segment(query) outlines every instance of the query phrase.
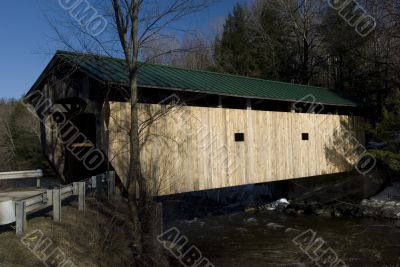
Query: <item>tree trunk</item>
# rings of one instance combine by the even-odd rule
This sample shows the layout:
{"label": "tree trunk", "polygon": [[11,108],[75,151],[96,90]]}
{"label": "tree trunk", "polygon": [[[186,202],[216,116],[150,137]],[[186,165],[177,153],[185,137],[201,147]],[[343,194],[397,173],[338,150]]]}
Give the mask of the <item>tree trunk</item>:
{"label": "tree trunk", "polygon": [[309,46],[308,42],[304,37],[303,42],[303,57],[302,76],[302,82],[304,85],[308,85],[309,81],[309,67],[308,69],[309,63]]}
{"label": "tree trunk", "polygon": [[[141,217],[141,213],[146,207],[146,185],[141,171],[140,152],[139,130],[138,109],[138,83],[137,85],[138,77],[138,56],[139,46],[137,38],[138,28],[138,19],[139,7],[136,5],[133,15],[133,24],[132,28],[133,32],[132,36],[133,40],[133,52],[130,64],[131,67],[129,71],[131,100],[130,150],[130,156],[129,175],[127,183],[127,186],[129,194],[129,203],[132,214],[132,220],[135,236],[135,241],[139,254],[143,254],[143,227]],[[137,193],[137,185],[139,185],[139,203],[137,202],[138,198]]]}
{"label": "tree trunk", "polygon": [[142,227],[139,216],[139,209],[137,201],[137,184],[140,178],[141,174],[141,167],[139,155],[139,147],[138,124],[137,99],[137,79],[133,78],[130,83],[131,99],[131,118],[130,141],[130,158],[129,173],[129,177],[127,181],[127,187],[129,194],[129,206],[131,210],[132,220],[135,236],[135,246],[137,246],[138,252],[140,255],[142,252]]}

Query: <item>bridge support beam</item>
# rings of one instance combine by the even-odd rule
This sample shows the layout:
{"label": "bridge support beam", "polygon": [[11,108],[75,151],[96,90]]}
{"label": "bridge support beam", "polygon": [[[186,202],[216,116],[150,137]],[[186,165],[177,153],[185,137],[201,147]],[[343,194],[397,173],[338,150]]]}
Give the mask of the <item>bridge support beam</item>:
{"label": "bridge support beam", "polygon": [[153,234],[155,238],[163,233],[164,229],[163,222],[163,207],[162,203],[154,203],[154,211],[152,216],[153,216],[152,220]]}

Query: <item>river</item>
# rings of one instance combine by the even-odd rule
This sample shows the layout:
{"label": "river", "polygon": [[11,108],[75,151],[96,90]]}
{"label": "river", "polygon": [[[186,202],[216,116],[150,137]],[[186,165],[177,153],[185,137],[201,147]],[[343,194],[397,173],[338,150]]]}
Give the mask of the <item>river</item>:
{"label": "river", "polygon": [[[290,216],[282,213],[265,211],[253,213],[239,213],[217,216],[210,216],[200,219],[170,221],[164,228],[175,227],[188,238],[189,242],[194,245],[216,266],[252,266],[319,266],[344,266],[343,264],[350,266],[400,266],[400,228],[395,227],[395,223],[387,220],[378,220],[347,217],[337,218],[301,215],[297,216]],[[317,245],[323,243],[321,249],[314,252],[319,255],[328,248],[337,256],[335,264],[329,262],[313,261],[319,256],[312,256]],[[308,251],[305,241],[309,240],[310,232],[314,234],[313,239],[320,238]],[[303,238],[294,239],[303,233]]]}

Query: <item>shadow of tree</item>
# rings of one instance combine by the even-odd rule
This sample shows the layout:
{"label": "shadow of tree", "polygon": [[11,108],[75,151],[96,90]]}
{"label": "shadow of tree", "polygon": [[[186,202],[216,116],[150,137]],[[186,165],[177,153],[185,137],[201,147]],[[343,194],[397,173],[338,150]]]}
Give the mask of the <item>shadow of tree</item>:
{"label": "shadow of tree", "polygon": [[325,157],[328,162],[333,168],[339,172],[350,171],[354,169],[354,167],[358,160],[366,150],[363,143],[363,130],[361,124],[358,123],[359,118],[351,117],[347,117],[341,116],[339,126],[334,129],[332,133],[331,132],[325,133],[331,135],[328,144],[325,144],[324,151]]}

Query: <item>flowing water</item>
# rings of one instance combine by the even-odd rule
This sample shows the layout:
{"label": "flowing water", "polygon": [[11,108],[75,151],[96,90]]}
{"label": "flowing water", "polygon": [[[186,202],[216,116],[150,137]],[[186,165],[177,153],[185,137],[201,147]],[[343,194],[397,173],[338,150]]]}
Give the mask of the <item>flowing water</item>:
{"label": "flowing water", "polygon": [[[307,251],[305,244],[309,241],[309,233],[317,233],[314,237],[325,243],[315,255],[321,255],[321,252],[329,248],[344,262],[336,261],[338,266],[344,266],[343,263],[349,266],[400,266],[400,229],[395,226],[394,221],[352,218],[336,218],[312,216],[290,216],[273,212],[259,212],[257,213],[239,213],[228,215],[206,217],[202,219],[172,221],[164,228],[175,227],[188,238],[190,244],[194,245],[216,266],[319,266],[334,266],[334,260],[325,262],[312,260],[319,256],[314,256],[313,251],[322,243],[316,243]],[[294,238],[310,229],[302,242],[304,250],[293,242]]]}

